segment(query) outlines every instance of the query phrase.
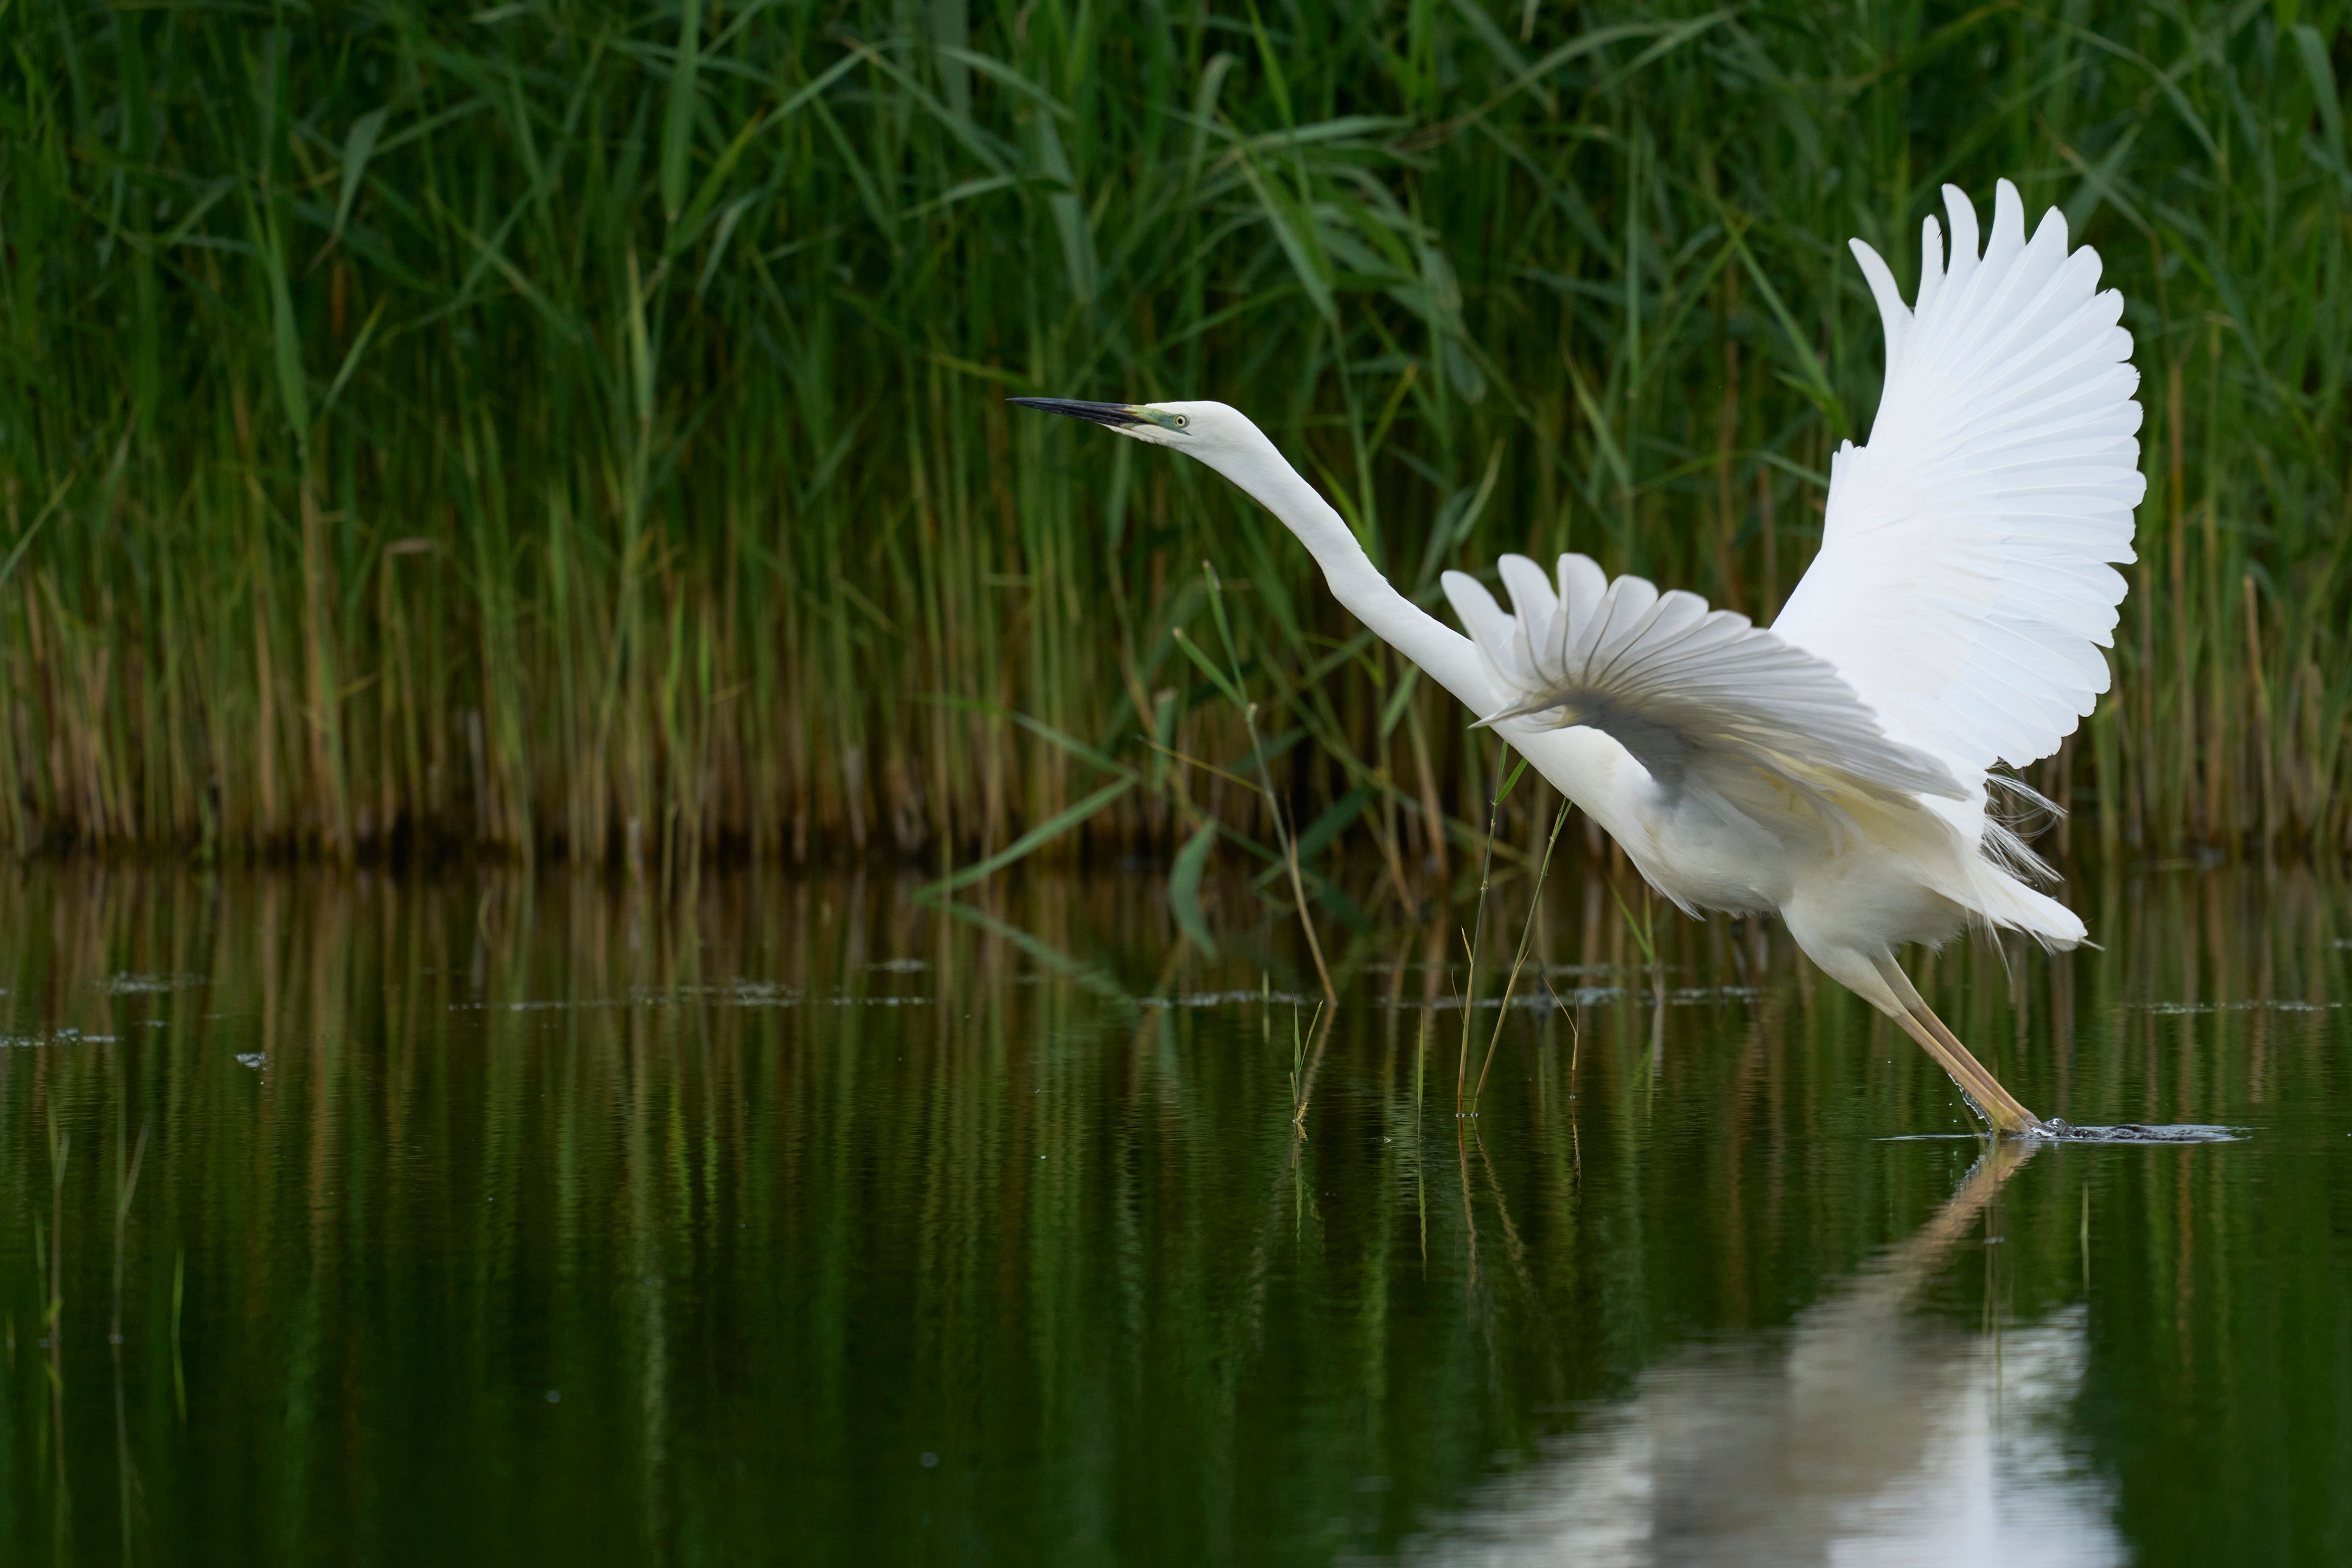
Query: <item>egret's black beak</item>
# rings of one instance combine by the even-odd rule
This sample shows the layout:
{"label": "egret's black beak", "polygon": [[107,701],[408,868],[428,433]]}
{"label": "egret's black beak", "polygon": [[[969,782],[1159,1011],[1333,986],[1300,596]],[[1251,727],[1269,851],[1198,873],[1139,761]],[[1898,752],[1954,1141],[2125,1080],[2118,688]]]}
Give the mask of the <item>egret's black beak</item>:
{"label": "egret's black beak", "polygon": [[1007,398],[1009,404],[1076,417],[1112,427],[1137,426],[1150,422],[1125,405],[1105,403],[1024,397]]}

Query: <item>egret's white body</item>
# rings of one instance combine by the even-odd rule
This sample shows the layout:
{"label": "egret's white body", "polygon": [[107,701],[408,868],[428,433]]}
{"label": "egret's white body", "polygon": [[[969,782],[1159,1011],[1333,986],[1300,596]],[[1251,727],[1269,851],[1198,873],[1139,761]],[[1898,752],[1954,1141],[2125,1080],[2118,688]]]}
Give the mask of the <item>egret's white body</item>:
{"label": "egret's white body", "polygon": [[2137,382],[2116,291],[2096,292],[2096,253],[2073,250],[2054,208],[2028,240],[2017,192],[2004,180],[1981,257],[1974,210],[1957,188],[1944,188],[1955,239],[1948,271],[1935,219],[1924,223],[1921,289],[1909,309],[1876,253],[1853,242],[1885,326],[1889,370],[1868,446],[1835,454],[1821,551],[1770,629],[1569,554],[1551,574],[1522,556],[1499,562],[1509,613],[1474,577],[1448,573],[1444,588],[1469,636],[1452,630],[1404,597],[1380,574],[1346,524],[1247,418],[1213,401],[1125,405],[1024,400],[1195,456],[1255,498],[1299,536],[1349,610],[1474,710],[1621,845],[1647,881],[1684,909],[1775,912],[1813,962],[1911,1031],[1998,1128],[2017,1132],[2041,1126],[1937,1021],[1893,962],[1896,945],[1943,942],[1970,922],[2069,949],[2086,936],[2076,915],[2020,879],[2041,867],[1988,812],[1990,769],[2051,755],[2108,685],[2106,662],[2144,479],[2137,470]]}

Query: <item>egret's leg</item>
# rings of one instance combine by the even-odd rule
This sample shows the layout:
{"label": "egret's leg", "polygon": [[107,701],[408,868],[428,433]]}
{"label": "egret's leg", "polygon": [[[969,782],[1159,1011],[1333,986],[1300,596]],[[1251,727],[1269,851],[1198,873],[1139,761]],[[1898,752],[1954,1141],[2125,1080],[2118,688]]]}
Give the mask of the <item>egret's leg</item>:
{"label": "egret's leg", "polygon": [[1948,1075],[1972,1110],[1997,1131],[2019,1131],[2006,1124],[1997,1092],[1998,1085],[1969,1058],[1956,1054],[1917,1017],[1905,1011],[1893,1016],[1895,1021]]}
{"label": "egret's leg", "polygon": [[1906,1012],[1896,1020],[1942,1065],[1978,1112],[2000,1132],[2012,1135],[2041,1131],[2044,1124],[2010,1093],[1928,1006],[1900,969],[1890,961],[1881,965],[1881,972]]}
{"label": "egret's leg", "polygon": [[1984,1068],[1932,1010],[1923,1001],[1916,1004],[1916,1016],[1952,1052],[1979,1076],[1990,1093],[1990,1102],[1984,1108],[2000,1131],[2012,1134],[2041,1131],[2045,1125],[2029,1110]]}

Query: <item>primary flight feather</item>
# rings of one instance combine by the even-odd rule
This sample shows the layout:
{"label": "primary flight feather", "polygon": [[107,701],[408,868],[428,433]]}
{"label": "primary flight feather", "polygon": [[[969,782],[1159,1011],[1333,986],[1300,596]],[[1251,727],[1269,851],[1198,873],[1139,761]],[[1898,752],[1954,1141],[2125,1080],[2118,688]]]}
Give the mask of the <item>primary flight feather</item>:
{"label": "primary flight feather", "polygon": [[1448,573],[1443,584],[1467,638],[1424,613],[1382,578],[1339,517],[1243,415],[1213,401],[1123,405],[1014,399],[1193,455],[1254,495],[1307,545],[1341,603],[1475,711],[1615,838],[1654,888],[1684,908],[1776,913],[1813,962],[1894,1018],[1948,1070],[1970,1104],[2003,1132],[2044,1129],[1935,1016],[1894,961],[1900,944],[1942,942],[1970,922],[2071,948],[2086,934],[2073,912],[2020,879],[2036,863],[1987,813],[1991,768],[2050,755],[2107,687],[2106,663],[2139,499],[2137,380],[2117,292],[2097,292],[2097,255],[2069,247],[2063,218],[2052,209],[2028,239],[2016,189],[2000,182],[1989,244],[1964,194],[1945,186],[1953,239],[1948,264],[1935,219],[1924,223],[1921,285],[1909,307],[1877,254],[1853,242],[1885,329],[1887,380],[1868,444],[1834,455],[1822,546],[1772,627],[1567,554],[1552,573],[1519,555],[1499,563],[1508,611],[1475,577]]}

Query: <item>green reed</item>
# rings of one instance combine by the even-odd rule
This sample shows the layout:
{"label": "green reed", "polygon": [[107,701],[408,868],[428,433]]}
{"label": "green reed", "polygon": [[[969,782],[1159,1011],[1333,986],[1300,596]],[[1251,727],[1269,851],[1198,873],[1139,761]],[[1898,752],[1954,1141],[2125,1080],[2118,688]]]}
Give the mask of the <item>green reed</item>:
{"label": "green reed", "polygon": [[[1865,434],[1881,368],[1876,318],[1841,241],[1863,235],[1909,276],[1937,184],[2011,178],[2100,247],[2138,342],[2148,493],[2109,700],[2034,783],[2084,814],[2074,833],[2147,852],[2337,849],[2346,842],[2351,310],[2342,79],[2352,68],[2352,7],[1542,6],[1445,0],[1349,6],[722,5],[121,8],[23,0],[0,80],[0,824],[11,840],[358,855],[461,846],[678,868],[709,856],[887,851],[970,866],[1048,823],[1169,854],[1217,821],[1255,842],[1273,836],[1263,797],[1219,777],[1272,767],[1307,860],[1369,840],[1394,879],[1475,851],[1483,767],[1454,709],[1325,600],[1304,552],[1209,473],[1003,406],[1005,395],[1222,396],[1265,423],[1410,592],[1504,550],[1578,549],[1769,617],[1811,553],[1833,444]],[[1202,560],[1223,572],[1264,732],[1255,745],[1173,640],[1203,630]],[[1544,805],[1528,801],[1509,820],[1532,844]]]}

